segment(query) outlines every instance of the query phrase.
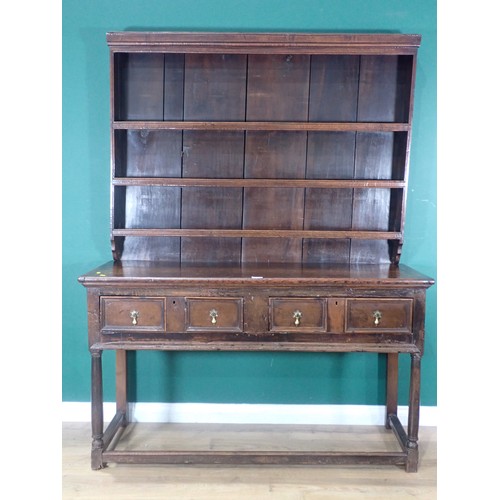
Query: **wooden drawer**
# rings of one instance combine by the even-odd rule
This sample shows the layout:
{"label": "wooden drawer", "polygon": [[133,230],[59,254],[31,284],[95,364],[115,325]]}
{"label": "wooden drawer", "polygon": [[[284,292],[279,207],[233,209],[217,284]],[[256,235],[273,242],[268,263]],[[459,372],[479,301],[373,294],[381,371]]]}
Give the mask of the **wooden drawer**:
{"label": "wooden drawer", "polygon": [[186,298],[186,331],[208,331],[243,332],[243,298]]}
{"label": "wooden drawer", "polygon": [[269,304],[270,314],[270,331],[281,332],[326,332],[327,328],[327,315],[326,300],[321,298],[270,298]]}
{"label": "wooden drawer", "polygon": [[412,299],[350,299],[347,301],[346,322],[346,332],[380,333],[378,332],[411,333],[412,327]]}
{"label": "wooden drawer", "polygon": [[165,310],[165,299],[161,297],[147,297],[143,298],[127,297],[108,297],[104,296],[100,298],[100,320],[101,330],[103,333],[124,332],[154,332],[163,333],[166,331]]}

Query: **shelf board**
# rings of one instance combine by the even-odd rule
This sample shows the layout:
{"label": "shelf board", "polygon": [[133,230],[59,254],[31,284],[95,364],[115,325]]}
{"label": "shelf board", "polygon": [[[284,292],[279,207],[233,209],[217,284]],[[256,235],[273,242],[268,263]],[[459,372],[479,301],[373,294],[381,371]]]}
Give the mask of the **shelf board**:
{"label": "shelf board", "polygon": [[363,230],[283,230],[273,229],[269,230],[261,229],[190,229],[182,228],[180,229],[138,228],[132,229],[112,229],[113,236],[166,237],[205,237],[250,238],[302,238],[325,239],[359,239],[382,240],[402,240],[402,232]]}
{"label": "shelf board", "polygon": [[412,126],[408,123],[380,122],[310,122],[268,121],[139,121],[128,121],[113,121],[112,125],[115,130],[204,130],[231,131],[321,131],[344,132],[402,132],[409,131]]}
{"label": "shelf board", "polygon": [[118,177],[113,179],[112,184],[115,186],[152,186],[175,187],[212,187],[235,188],[336,188],[405,188],[406,182],[401,180],[339,179],[271,179],[267,178],[251,179],[247,178],[243,179],[237,178],[189,178],[155,177],[135,177],[131,178],[123,177]]}

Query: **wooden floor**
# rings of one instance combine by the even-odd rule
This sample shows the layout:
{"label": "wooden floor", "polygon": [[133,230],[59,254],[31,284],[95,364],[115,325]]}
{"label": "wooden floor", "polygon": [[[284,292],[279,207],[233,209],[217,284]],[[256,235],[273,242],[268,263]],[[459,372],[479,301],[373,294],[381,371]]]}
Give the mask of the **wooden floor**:
{"label": "wooden floor", "polygon": [[[421,427],[420,432],[420,464],[418,473],[406,473],[402,468],[395,466],[198,466],[133,465],[110,464],[104,470],[92,471],[90,467],[90,423],[64,423],[62,431],[62,485],[63,499],[142,499],[264,500],[269,498],[286,500],[333,499],[402,499],[407,498],[436,499],[436,445],[437,433],[435,427]],[[377,451],[397,450],[398,446],[392,432],[382,427],[344,426],[258,426],[167,424],[130,424],[115,449],[242,449],[250,450],[261,449],[342,450]]]}

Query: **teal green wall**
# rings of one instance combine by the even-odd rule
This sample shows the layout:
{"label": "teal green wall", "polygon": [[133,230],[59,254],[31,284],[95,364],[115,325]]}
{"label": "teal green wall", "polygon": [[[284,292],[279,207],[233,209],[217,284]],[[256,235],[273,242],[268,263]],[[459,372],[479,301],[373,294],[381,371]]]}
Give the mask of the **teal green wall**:
{"label": "teal green wall", "polygon": [[[90,357],[87,349],[85,289],[77,282],[77,277],[111,258],[109,236],[109,61],[105,35],[107,31],[146,30],[387,32],[418,33],[424,38],[419,52],[406,231],[402,262],[434,277],[436,270],[436,0],[136,0],[63,0],[63,351],[63,401],[90,401]],[[174,353],[140,352],[132,356],[131,363],[137,373],[137,381],[132,384],[130,397],[138,401],[337,404],[382,404],[384,391],[384,360],[382,356],[361,354],[247,353]],[[427,344],[423,360],[422,405],[436,405],[436,284],[428,293]],[[111,401],[115,395],[112,380],[114,365],[112,353],[104,352],[105,400]],[[401,403],[406,403],[408,359],[404,355],[401,365]]]}

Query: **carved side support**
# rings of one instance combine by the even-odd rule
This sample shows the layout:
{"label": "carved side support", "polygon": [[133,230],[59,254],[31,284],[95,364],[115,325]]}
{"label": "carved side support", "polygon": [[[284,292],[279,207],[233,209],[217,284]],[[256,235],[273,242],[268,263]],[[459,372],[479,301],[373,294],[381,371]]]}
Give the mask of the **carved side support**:
{"label": "carved side support", "polygon": [[111,240],[111,249],[114,261],[119,261],[121,258],[123,252],[124,242],[124,237],[118,236],[116,237],[112,237]]}
{"label": "carved side support", "polygon": [[399,264],[402,251],[403,242],[400,240],[391,240],[393,241],[389,241],[389,246],[390,260],[392,264]]}

